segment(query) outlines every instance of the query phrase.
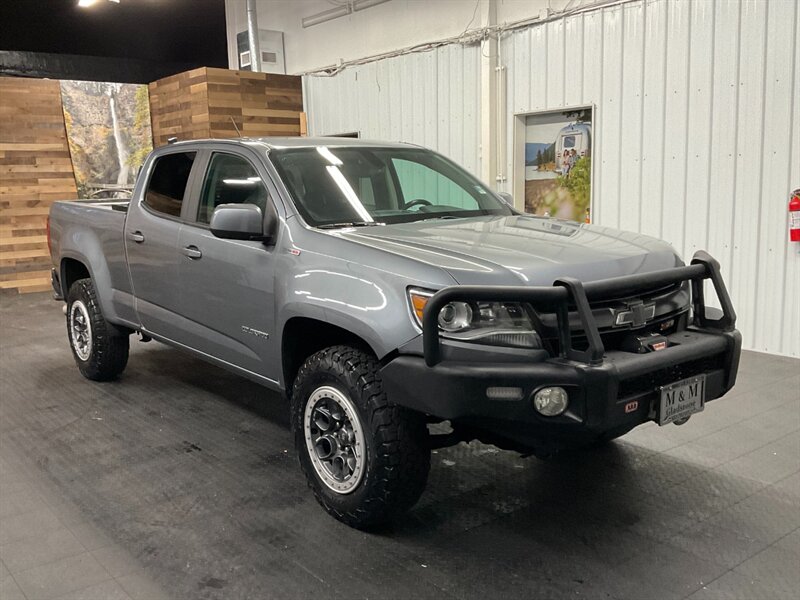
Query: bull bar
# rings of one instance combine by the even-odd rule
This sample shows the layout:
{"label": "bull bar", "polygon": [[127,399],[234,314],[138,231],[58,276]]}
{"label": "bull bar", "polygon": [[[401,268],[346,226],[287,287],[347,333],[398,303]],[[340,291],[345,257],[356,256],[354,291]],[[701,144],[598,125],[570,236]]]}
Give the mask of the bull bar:
{"label": "bull bar", "polygon": [[[564,277],[557,279],[552,286],[451,286],[440,290],[432,296],[424,308],[422,322],[424,359],[427,366],[432,367],[441,362],[441,344],[438,325],[438,313],[448,303],[454,301],[499,301],[528,303],[536,312],[554,313],[557,319],[559,346],[559,358],[595,365],[602,364],[605,351],[589,302],[636,294],[643,289],[667,286],[690,281],[694,324],[698,328],[729,332],[735,329],[736,315],[720,272],[719,263],[705,251],[698,251],[693,256],[690,265],[646,273],[630,275],[584,283],[574,278]],[[721,316],[712,319],[706,312],[703,284],[706,279],[710,279],[721,306]],[[587,344],[585,351],[573,348],[573,336],[569,321],[570,304],[576,309]]]}

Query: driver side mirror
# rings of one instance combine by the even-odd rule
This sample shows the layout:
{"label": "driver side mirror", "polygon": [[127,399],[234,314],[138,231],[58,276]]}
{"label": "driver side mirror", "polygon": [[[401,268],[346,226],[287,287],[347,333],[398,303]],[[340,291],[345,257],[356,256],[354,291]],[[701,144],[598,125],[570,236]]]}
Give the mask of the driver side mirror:
{"label": "driver side mirror", "polygon": [[512,208],[514,208],[514,201],[513,197],[510,193],[504,192],[498,192],[499,197],[507,204]]}
{"label": "driver side mirror", "polygon": [[269,208],[267,212],[267,218],[265,219],[260,208],[253,204],[222,204],[215,209],[212,215],[209,226],[211,232],[214,236],[224,239],[246,240],[268,242],[272,239],[277,221],[276,214]]}

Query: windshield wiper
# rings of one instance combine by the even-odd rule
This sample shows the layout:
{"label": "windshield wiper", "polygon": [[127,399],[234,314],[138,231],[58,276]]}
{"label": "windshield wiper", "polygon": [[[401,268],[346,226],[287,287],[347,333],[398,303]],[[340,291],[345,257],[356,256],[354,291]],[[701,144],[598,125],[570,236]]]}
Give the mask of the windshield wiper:
{"label": "windshield wiper", "polygon": [[378,226],[382,226],[386,224],[382,222],[370,221],[354,221],[352,222],[347,222],[324,224],[316,226],[317,228],[322,229],[332,229],[350,227],[359,227]]}
{"label": "windshield wiper", "polygon": [[441,216],[436,216],[423,219],[419,220],[419,222],[434,220],[455,219],[459,219],[468,218],[463,216],[449,215],[443,215]]}

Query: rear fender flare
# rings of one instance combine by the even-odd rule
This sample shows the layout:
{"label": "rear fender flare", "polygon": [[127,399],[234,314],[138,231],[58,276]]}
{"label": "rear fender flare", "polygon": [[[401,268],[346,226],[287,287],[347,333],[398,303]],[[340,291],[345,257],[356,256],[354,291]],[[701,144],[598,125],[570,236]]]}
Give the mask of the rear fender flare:
{"label": "rear fender flare", "polygon": [[[118,316],[114,310],[110,297],[111,288],[111,277],[101,249],[97,241],[90,238],[85,240],[88,253],[83,253],[72,250],[63,250],[60,259],[59,270],[62,286],[66,282],[65,273],[65,259],[72,259],[82,264],[87,270],[93,282],[103,316],[110,321],[118,320]],[[63,288],[63,294],[66,299],[69,290]],[[89,256],[100,257],[93,260]]]}

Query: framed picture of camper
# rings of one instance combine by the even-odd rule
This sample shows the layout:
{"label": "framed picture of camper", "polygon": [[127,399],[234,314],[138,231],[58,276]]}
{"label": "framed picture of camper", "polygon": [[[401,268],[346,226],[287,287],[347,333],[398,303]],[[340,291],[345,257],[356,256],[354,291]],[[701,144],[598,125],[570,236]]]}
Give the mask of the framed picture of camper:
{"label": "framed picture of camper", "polygon": [[593,125],[593,106],[583,107],[573,107],[552,111],[517,115],[517,165],[514,185],[516,197],[523,197],[525,213],[589,222],[591,218]]}

